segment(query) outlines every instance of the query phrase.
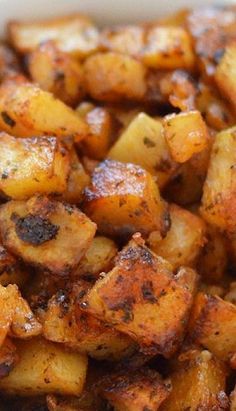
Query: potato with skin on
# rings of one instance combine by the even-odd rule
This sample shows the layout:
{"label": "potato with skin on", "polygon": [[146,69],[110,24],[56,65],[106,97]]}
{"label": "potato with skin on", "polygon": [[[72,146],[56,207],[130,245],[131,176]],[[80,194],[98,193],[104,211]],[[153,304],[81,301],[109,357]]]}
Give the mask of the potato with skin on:
{"label": "potato with skin on", "polygon": [[98,31],[92,22],[89,17],[77,13],[77,14],[70,15],[58,18],[54,18],[31,23],[14,21],[8,22],[7,31],[8,38],[11,44],[18,52],[23,54],[31,52],[44,42],[49,40],[53,40],[60,51],[64,52],[78,59],[83,59],[97,50],[98,38]]}
{"label": "potato with skin on", "polygon": [[202,410],[228,410],[229,401],[225,392],[226,386],[226,378],[228,375],[227,369],[224,363],[218,360],[208,351],[199,351],[195,349],[188,351],[179,356],[174,372],[170,376],[172,384],[172,391],[167,399],[160,408],[161,411],[178,411],[189,410],[193,411]]}
{"label": "potato with skin on", "polygon": [[189,267],[194,266],[197,258],[202,248],[205,244],[205,223],[201,218],[185,209],[181,208],[174,204],[170,204],[170,216],[171,222],[170,229],[162,240],[159,234],[154,232],[150,234],[148,241],[149,246],[153,252],[169,261],[175,269],[176,269],[184,265]]}
{"label": "potato with skin on", "polygon": [[201,210],[201,214],[205,221],[212,225],[217,227],[222,230],[226,230],[230,235],[236,232],[236,222],[234,217],[236,204],[235,189],[236,191],[236,172],[235,168],[236,156],[236,127],[232,127],[217,134],[214,141],[206,179],[204,183]]}
{"label": "potato with skin on", "polygon": [[0,380],[0,391],[10,395],[33,396],[48,393],[57,393],[63,395],[78,395],[82,392],[86,376],[87,364],[87,360],[86,356],[80,354],[67,351],[61,346],[48,341],[42,338],[35,338],[28,341],[23,341],[15,340],[15,344],[19,355],[19,361],[8,376]]}
{"label": "potato with skin on", "polygon": [[223,97],[227,99],[231,104],[236,113],[236,83],[235,79],[236,75],[236,34],[235,36],[235,42],[227,46],[225,52],[216,69],[215,78],[216,82]]}
{"label": "potato with skin on", "polygon": [[144,235],[148,234],[152,231],[160,231],[163,236],[169,228],[169,216],[167,206],[160,196],[159,190],[152,176],[139,166],[129,163],[125,164],[114,160],[105,160],[94,170],[91,183],[89,187],[85,189],[85,196],[83,206],[85,212],[97,225],[100,233],[110,236],[115,236],[120,237],[129,235],[139,231]]}
{"label": "potato with skin on", "polygon": [[101,31],[99,38],[99,48],[102,50],[115,52],[130,55],[128,56],[138,57],[145,44],[145,29],[140,25],[127,25],[125,26],[117,26],[110,28],[106,28]]}
{"label": "potato with skin on", "polygon": [[83,310],[112,325],[118,330],[127,334],[141,345],[141,350],[147,354],[161,354],[168,358],[177,350],[184,336],[197,281],[197,274],[191,269],[182,268],[174,277],[171,264],[162,258],[157,256],[148,249],[139,235],[135,235],[125,248],[117,255],[115,267],[104,277],[99,279],[84,298],[80,305]]}
{"label": "potato with skin on", "polygon": [[19,356],[18,356],[16,348],[11,339],[7,337],[4,341],[0,348],[0,379],[1,379],[9,375],[9,374],[15,366],[19,360]]}
{"label": "potato with skin on", "polygon": [[146,69],[142,63],[129,56],[122,54],[110,52],[105,53],[98,53],[91,56],[84,62],[84,70],[86,87],[87,91],[92,98],[99,101],[112,102],[117,102],[126,100],[137,101],[142,101],[146,92]]}
{"label": "potato with skin on", "polygon": [[57,99],[50,93],[41,89],[37,84],[30,83],[25,79],[18,76],[5,80],[0,86],[0,126],[1,130],[18,137],[50,136],[54,136],[58,137],[62,140],[69,136],[76,137],[77,141],[87,136],[89,131],[87,125],[71,108],[67,106],[61,101]]}
{"label": "potato with skin on", "polygon": [[70,167],[68,153],[64,146],[58,141],[56,137],[48,137],[16,138],[6,133],[1,132],[0,135],[0,189],[7,197],[18,200],[27,199],[36,193],[43,194],[61,193],[66,190],[67,184],[67,179]]}
{"label": "potato with skin on", "polygon": [[112,407],[114,407],[115,411],[121,411],[125,410],[130,411],[144,411],[142,410],[156,411],[168,397],[171,390],[171,384],[169,380],[163,380],[158,372],[147,368],[144,368],[139,371],[134,372],[124,371],[116,374],[114,373],[104,377],[98,384],[98,390],[102,397],[106,399]]}
{"label": "potato with skin on", "polygon": [[46,197],[40,196],[34,196],[26,202],[22,201],[10,201],[0,207],[0,231],[3,243],[6,248],[15,255],[21,257],[25,262],[56,275],[66,276],[76,267],[88,248],[95,234],[96,226],[89,218],[74,206],[50,200]]}
{"label": "potato with skin on", "polygon": [[151,174],[156,177],[158,186],[160,189],[166,184],[176,167],[175,163],[171,157],[169,149],[165,139],[163,126],[160,121],[154,119],[142,112],[137,115],[123,132],[107,154],[108,158],[126,163],[130,162],[141,166]]}
{"label": "potato with skin on", "polygon": [[168,146],[173,159],[179,163],[184,163],[188,160],[194,155],[202,151],[207,147],[209,143],[209,139],[207,127],[199,111],[190,111],[186,113],[172,114],[165,116],[163,121],[165,135]]}
{"label": "potato with skin on", "polygon": [[53,41],[46,41],[38,46],[35,50],[27,56],[27,68],[33,82],[38,84],[44,90],[51,92],[54,96],[71,106],[75,106],[83,97],[85,93],[84,86],[83,70],[81,64],[74,58],[66,53],[59,50]]}
{"label": "potato with skin on", "polygon": [[201,293],[198,293],[195,299],[189,323],[189,338],[195,343],[202,345],[212,352],[215,356],[224,361],[229,361],[236,352],[236,307],[235,305],[223,300],[217,296],[212,296]]}

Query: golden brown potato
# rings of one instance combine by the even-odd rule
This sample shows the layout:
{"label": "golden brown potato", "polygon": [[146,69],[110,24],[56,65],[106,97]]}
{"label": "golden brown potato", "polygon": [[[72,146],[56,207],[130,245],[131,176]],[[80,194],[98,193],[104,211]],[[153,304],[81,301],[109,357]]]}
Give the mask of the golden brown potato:
{"label": "golden brown potato", "polygon": [[[236,79],[235,81],[236,73],[236,43],[233,43],[227,47],[223,56],[219,63],[216,70],[215,77],[217,84],[221,92],[223,97],[228,99],[236,112]],[[236,21],[234,25],[236,26]],[[236,41],[236,34],[235,39]]]}
{"label": "golden brown potato", "polygon": [[67,184],[67,179],[69,171],[69,156],[66,150],[58,140],[54,137],[15,138],[5,133],[0,133],[0,190],[7,196],[13,199],[26,199],[37,193],[41,194],[60,193],[66,190]]}
{"label": "golden brown potato", "polygon": [[157,69],[172,69],[185,68],[191,70],[194,64],[194,55],[192,49],[191,40],[189,35],[185,29],[180,27],[161,26],[157,25],[157,26],[152,27],[147,31],[145,45],[144,49],[140,52],[141,59],[146,66]]}
{"label": "golden brown potato", "polygon": [[170,218],[171,222],[170,229],[165,237],[161,239],[159,234],[154,232],[150,234],[148,241],[150,247],[157,255],[162,257],[169,261],[173,266],[176,269],[183,265],[188,266],[193,266],[198,255],[205,242],[205,225],[202,219],[186,210],[173,204],[170,207]]}
{"label": "golden brown potato", "polygon": [[227,302],[216,296],[208,296],[202,293],[199,293],[195,300],[190,320],[189,333],[191,340],[207,348],[215,355],[219,358],[225,361],[229,360],[236,352],[236,306],[228,302]]}
{"label": "golden brown potato", "polygon": [[159,188],[163,187],[169,179],[176,166],[170,155],[169,149],[165,139],[164,132],[161,122],[152,118],[144,113],[139,113],[131,122],[127,128],[126,128],[112,147],[107,156],[112,159],[123,162],[138,164],[156,177]]}
{"label": "golden brown potato", "polygon": [[180,411],[187,410],[191,411],[204,410],[228,410],[228,399],[225,393],[227,372],[225,365],[213,357],[209,351],[204,351],[200,352],[194,350],[184,353],[179,359],[176,369],[171,375],[171,379],[173,388],[169,396],[160,409],[162,411]]}
{"label": "golden brown potato", "polygon": [[189,111],[191,112],[184,113],[167,115],[164,119],[164,128],[166,140],[172,157],[176,162],[183,163],[190,159],[193,155],[198,153],[204,150],[208,145],[209,140],[207,127],[199,111]]}
{"label": "golden brown potato", "polygon": [[74,15],[31,23],[28,23],[13,21],[8,24],[8,36],[11,43],[16,50],[21,53],[27,53],[32,51],[40,44],[48,40],[53,40],[58,48],[62,51],[67,53],[79,59],[81,59],[92,53],[97,49],[98,37],[98,31],[89,18],[80,14],[74,14]]}
{"label": "golden brown potato", "polygon": [[230,283],[228,292],[225,296],[224,294],[224,300],[236,305],[236,282],[234,281]]}
{"label": "golden brown potato", "polygon": [[62,138],[70,136],[74,137],[78,140],[88,135],[88,127],[84,121],[69,107],[59,100],[55,99],[51,93],[42,90],[35,84],[30,83],[20,78],[12,78],[3,82],[0,87],[0,126],[1,130],[18,137],[41,136],[50,135]]}
{"label": "golden brown potato", "polygon": [[10,201],[1,207],[0,212],[0,230],[4,246],[15,255],[19,256],[25,261],[40,268],[56,274],[67,275],[79,262],[85,253],[91,242],[96,230],[96,225],[74,206],[69,205],[50,200],[46,197],[33,197],[26,202],[22,201]]}
{"label": "golden brown potato", "polygon": [[0,348],[0,379],[1,379],[5,377],[10,373],[17,363],[19,359],[19,357],[16,351],[16,347],[15,346],[9,338],[6,338],[3,343],[3,344]]}
{"label": "golden brown potato", "polygon": [[6,44],[2,43],[1,45],[0,43],[0,80],[2,81],[4,78],[20,73],[20,65],[18,57],[16,53]]}
{"label": "golden brown potato", "polygon": [[236,127],[223,131],[216,136],[213,145],[207,176],[204,186],[203,192],[201,212],[203,217],[208,223],[230,232],[234,233],[236,229],[236,221],[234,217],[236,204],[234,191],[236,186],[236,171],[235,167],[236,155]]}
{"label": "golden brown potato", "polygon": [[108,375],[108,376],[101,380],[99,391],[104,398],[112,405],[116,411],[121,411],[125,410],[130,411],[142,411],[147,410],[152,411],[156,411],[167,397],[168,397],[171,389],[171,384],[169,380],[163,381],[159,374],[153,370],[143,368],[143,369],[134,373],[132,372],[126,372]]}
{"label": "golden brown potato", "polygon": [[21,287],[25,285],[25,284],[29,278],[29,274],[28,270],[24,267],[20,261],[7,251],[5,247],[4,247],[0,243],[0,283],[2,286],[6,286],[10,284],[15,284],[21,288]]}
{"label": "golden brown potato", "polygon": [[129,25],[125,26],[117,26],[110,28],[104,28],[100,34],[99,41],[99,46],[102,50],[115,52],[125,54],[136,57],[139,55],[145,43],[145,31],[143,27],[138,25]]}
{"label": "golden brown potato", "polygon": [[139,231],[145,234],[155,230],[165,234],[169,227],[168,222],[168,212],[164,201],[161,199],[158,188],[152,176],[140,167],[131,163],[125,164],[112,160],[106,160],[97,167],[93,172],[91,185],[85,191],[84,210],[97,225],[100,232],[107,235],[113,235],[122,236],[134,233]]}
{"label": "golden brown potato", "polygon": [[87,90],[92,98],[102,101],[114,102],[126,100],[130,100],[139,101],[143,99],[146,91],[146,83],[145,78],[146,74],[146,70],[142,63],[129,56],[111,52],[105,53],[98,53],[88,58],[84,65],[85,78]]}
{"label": "golden brown potato", "polygon": [[136,235],[118,255],[114,269],[107,274],[104,278],[100,278],[84,298],[81,307],[84,311],[90,313],[112,325],[118,330],[127,334],[137,341],[141,346],[143,351],[147,353],[160,353],[167,357],[173,354],[178,347],[183,338],[196,284],[196,274],[193,270],[184,268],[173,277],[171,264],[157,256],[148,249],[139,235]]}
{"label": "golden brown potato", "polygon": [[7,377],[0,380],[0,391],[9,394],[29,396],[47,393],[56,393],[70,395],[79,395],[82,391],[86,376],[87,362],[86,357],[80,354],[67,351],[62,347],[53,343],[40,338],[35,338],[29,341],[15,341],[19,357],[19,361]]}
{"label": "golden brown potato", "polygon": [[73,106],[80,101],[84,94],[84,81],[82,68],[79,62],[65,52],[61,52],[55,45],[53,41],[48,41],[41,44],[27,57],[27,66],[31,79],[41,87],[42,89],[50,92],[65,103]]}
{"label": "golden brown potato", "polygon": [[98,404],[95,404],[91,401],[84,401],[83,398],[83,393],[82,396],[78,397],[59,396],[51,395],[47,395],[47,406],[49,411],[93,411],[95,410],[94,405],[96,406]]}

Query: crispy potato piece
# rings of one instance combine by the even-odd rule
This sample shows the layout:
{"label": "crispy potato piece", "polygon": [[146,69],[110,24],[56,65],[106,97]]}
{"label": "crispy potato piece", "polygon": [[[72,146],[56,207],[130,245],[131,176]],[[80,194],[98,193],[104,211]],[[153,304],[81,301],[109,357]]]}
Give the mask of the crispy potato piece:
{"label": "crispy potato piece", "polygon": [[76,105],[84,96],[84,81],[82,68],[79,62],[65,52],[61,52],[55,45],[53,41],[48,41],[40,45],[27,57],[27,67],[32,80],[39,85],[42,89],[50,92],[65,103],[72,106]]}
{"label": "crispy potato piece", "polygon": [[99,279],[85,297],[81,305],[82,309],[113,325],[117,329],[129,335],[140,343],[143,351],[149,353],[160,353],[167,357],[175,352],[183,338],[185,330],[185,326],[193,300],[193,294],[196,284],[196,274],[193,270],[184,268],[174,277],[172,273],[172,267],[168,262],[157,256],[146,247],[140,236],[136,235],[133,239],[119,254],[116,260],[115,268],[103,278]]}
{"label": "crispy potato piece", "polygon": [[21,288],[21,287],[25,285],[25,284],[29,278],[29,273],[19,260],[16,259],[13,255],[9,253],[4,246],[0,244],[0,283],[2,286],[6,286],[10,284],[15,284]]}
{"label": "crispy potato piece", "polygon": [[234,389],[231,393],[230,396],[230,411],[236,411],[236,385]]}
{"label": "crispy potato piece", "polygon": [[225,361],[229,360],[236,352],[236,306],[228,302],[227,302],[216,296],[208,296],[200,292],[196,297],[193,308],[189,326],[189,334],[192,341],[202,345],[208,349],[219,358]]}
{"label": "crispy potato piece", "polygon": [[99,391],[104,398],[109,401],[109,402],[116,411],[121,411],[125,410],[130,411],[141,411],[145,410],[156,411],[167,397],[168,397],[171,389],[170,381],[163,381],[160,375],[156,371],[143,368],[142,370],[134,372],[126,372],[108,375],[108,376],[101,380]]}
{"label": "crispy potato piece", "polygon": [[4,246],[14,254],[19,256],[25,261],[42,269],[47,270],[57,275],[68,275],[71,270],[77,265],[85,253],[91,242],[96,230],[96,225],[91,221],[81,212],[76,207],[50,200],[46,197],[33,197],[26,202],[22,201],[11,201],[2,206],[0,210],[0,230]]}
{"label": "crispy potato piece", "polygon": [[166,205],[160,196],[158,188],[152,176],[140,167],[131,163],[125,164],[112,160],[106,160],[97,167],[93,172],[91,185],[85,191],[84,210],[98,226],[99,231],[104,234],[122,236],[134,233],[137,231],[147,234],[152,231],[157,230],[164,234],[169,229],[168,220],[168,213]]}
{"label": "crispy potato piece", "polygon": [[205,225],[203,220],[197,216],[184,209],[172,204],[170,207],[170,212],[171,226],[165,238],[161,239],[159,234],[154,232],[150,234],[148,242],[150,247],[157,255],[162,257],[169,261],[173,266],[176,269],[183,265],[188,266],[193,266],[198,255],[205,242]]}
{"label": "crispy potato piece", "polygon": [[161,26],[157,25],[149,29],[146,35],[145,47],[140,54],[141,59],[146,66],[157,69],[172,69],[185,68],[190,70],[193,68],[195,59],[193,54],[190,36],[184,28],[178,27]]}
{"label": "crispy potato piece", "polygon": [[198,352],[194,350],[183,354],[183,359],[179,359],[176,369],[171,376],[171,379],[173,388],[169,396],[161,408],[161,411],[178,411],[189,410],[193,411],[202,410],[228,410],[228,399],[225,393],[227,372],[225,365],[213,357],[209,351]]}
{"label": "crispy potato piece", "polygon": [[70,136],[74,137],[78,140],[83,138],[88,135],[88,127],[84,121],[69,107],[59,100],[55,99],[51,93],[42,90],[35,84],[30,83],[20,78],[13,78],[3,82],[0,87],[0,126],[1,130],[18,137],[23,137],[52,135],[62,138]]}
{"label": "crispy potato piece", "polygon": [[114,102],[126,100],[130,100],[139,101],[143,99],[146,91],[146,83],[145,78],[146,74],[146,70],[142,63],[129,56],[111,52],[105,53],[98,53],[88,58],[84,64],[84,68],[87,90],[91,97],[101,101]]}
{"label": "crispy potato piece", "polygon": [[40,338],[35,338],[29,341],[15,341],[20,360],[8,376],[0,380],[0,391],[9,394],[29,396],[48,393],[56,393],[68,395],[79,395],[82,391],[86,376],[87,362],[86,357],[80,354],[65,351],[62,347],[53,343]]}
{"label": "crispy potato piece", "polygon": [[[225,52],[216,69],[215,78],[218,86],[221,92],[223,97],[227,98],[236,112],[236,83],[235,79],[236,75],[236,42],[230,45],[226,48]],[[235,23],[235,31],[236,29],[236,21]],[[235,39],[236,41],[236,34]]]}
{"label": "crispy potato piece", "polygon": [[69,171],[69,156],[66,150],[58,140],[54,137],[15,138],[5,133],[0,133],[0,190],[8,197],[19,200],[28,198],[37,193],[43,194],[58,193],[65,191],[67,184],[67,179]]}
{"label": "crispy potato piece", "polygon": [[206,125],[199,111],[189,111],[191,112],[184,113],[167,115],[164,119],[164,128],[166,140],[172,157],[176,162],[183,163],[190,159],[193,155],[202,151],[208,146],[209,139],[208,132]]}
{"label": "crispy potato piece", "polygon": [[2,81],[4,78],[20,73],[20,65],[18,57],[14,51],[6,44],[2,43],[1,45],[0,43],[0,80]]}
{"label": "crispy potato piece", "polygon": [[[236,282],[234,281],[232,282],[231,282],[229,286],[229,290],[227,294],[224,296],[224,300],[236,305]],[[235,358],[236,360],[236,356],[235,354]]]}
{"label": "crispy potato piece", "polygon": [[206,180],[204,185],[202,201],[201,213],[203,217],[208,223],[230,232],[234,233],[236,229],[236,221],[234,217],[236,203],[235,199],[236,181],[236,172],[235,168],[236,154],[236,127],[223,131],[216,136],[213,145],[211,157]]}
{"label": "crispy potato piece", "polygon": [[49,302],[46,312],[43,317],[43,333],[46,339],[63,344],[79,352],[85,353],[98,360],[104,360],[117,361],[127,356],[134,351],[135,345],[131,339],[115,330],[91,315],[82,312],[78,304],[78,298],[89,290],[88,284],[78,283],[73,288],[71,292],[67,292],[59,291]]}
{"label": "crispy potato piece", "polygon": [[31,23],[27,23],[14,21],[8,23],[8,36],[11,43],[16,50],[21,53],[27,53],[32,51],[40,44],[48,40],[53,40],[58,48],[62,51],[67,53],[79,59],[83,59],[90,54],[96,51],[98,40],[98,31],[91,21],[88,17],[80,14],[74,14],[74,15]]}
{"label": "crispy potato piece", "polygon": [[104,28],[100,34],[99,41],[99,46],[102,50],[116,52],[129,55],[134,57],[139,55],[145,43],[145,31],[143,27],[138,25],[129,25],[125,26],[117,26],[110,28]]}
{"label": "crispy potato piece", "polygon": [[[101,272],[106,272],[111,269],[114,258],[117,253],[118,249],[114,241],[106,237],[102,236],[96,236],[92,241],[90,246],[81,260],[78,266],[73,274],[73,278],[82,277],[85,279],[95,280]],[[0,262],[1,265],[1,259]]]}
{"label": "crispy potato piece", "polygon": [[127,128],[122,133],[107,155],[111,159],[123,162],[138,164],[153,175],[157,177],[157,182],[159,187],[162,188],[166,183],[168,181],[176,166],[171,157],[165,138],[162,125],[160,121],[152,119],[152,118],[144,113],[139,113],[131,122]]}
{"label": "crispy potato piece", "polygon": [[4,378],[4,377],[8,376],[17,363],[19,359],[19,357],[16,351],[16,347],[15,346],[9,338],[6,338],[3,343],[3,344],[0,348],[0,379]]}
{"label": "crispy potato piece", "polygon": [[47,395],[47,406],[49,411],[94,411],[94,406],[93,402],[92,404],[85,402],[79,397],[69,397],[67,396],[63,397],[59,396],[57,397],[54,395]]}

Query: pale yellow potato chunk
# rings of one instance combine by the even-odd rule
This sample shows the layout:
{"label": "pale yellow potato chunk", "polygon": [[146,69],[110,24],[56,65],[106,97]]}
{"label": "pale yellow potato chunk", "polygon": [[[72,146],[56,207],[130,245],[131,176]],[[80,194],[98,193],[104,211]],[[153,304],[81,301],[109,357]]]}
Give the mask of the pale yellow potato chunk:
{"label": "pale yellow potato chunk", "polygon": [[224,55],[216,69],[215,78],[218,86],[222,94],[222,96],[228,99],[236,112],[236,43],[233,43],[227,47]]}

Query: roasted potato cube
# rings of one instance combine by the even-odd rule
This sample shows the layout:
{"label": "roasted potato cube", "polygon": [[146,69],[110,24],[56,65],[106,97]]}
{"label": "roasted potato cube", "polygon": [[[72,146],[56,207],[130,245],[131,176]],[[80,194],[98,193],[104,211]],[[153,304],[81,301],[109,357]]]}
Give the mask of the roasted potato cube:
{"label": "roasted potato cube", "polygon": [[118,26],[110,28],[106,28],[100,33],[99,42],[99,46],[102,50],[115,52],[129,55],[134,57],[139,55],[145,43],[144,39],[145,37],[145,31],[142,26],[134,25],[129,25],[125,26]]}
{"label": "roasted potato cube", "polygon": [[142,63],[129,56],[111,52],[105,53],[98,53],[88,58],[85,63],[84,67],[86,86],[88,92],[92,98],[102,101],[114,102],[126,100],[130,100],[139,101],[143,99],[146,91],[146,83],[145,78],[146,74],[146,70]]}
{"label": "roasted potato cube", "polygon": [[214,141],[206,180],[205,181],[203,192],[201,212],[203,217],[208,223],[216,226],[224,230],[234,233],[236,229],[236,221],[234,217],[236,204],[236,198],[234,193],[236,188],[236,171],[235,167],[236,157],[236,127],[223,131],[216,136]]}
{"label": "roasted potato cube", "polygon": [[141,166],[153,175],[157,177],[158,186],[161,188],[165,185],[176,166],[171,157],[165,138],[161,122],[152,118],[144,113],[139,113],[131,122],[127,128],[123,132],[118,139],[109,152],[108,157],[114,160],[133,163]]}
{"label": "roasted potato cube", "polygon": [[27,58],[27,67],[32,80],[39,85],[42,89],[50,92],[65,103],[73,106],[80,101],[84,94],[84,87],[83,72],[80,63],[66,53],[59,50],[52,41],[49,41],[39,45]]}
{"label": "roasted potato cube", "polygon": [[227,302],[216,296],[209,296],[202,293],[199,293],[196,298],[194,303],[189,328],[189,334],[192,341],[202,345],[208,349],[219,358],[225,361],[230,359],[236,351],[236,306],[228,302]]}
{"label": "roasted potato cube", "polygon": [[171,385],[169,381],[163,381],[159,374],[155,370],[145,369],[134,372],[125,372],[117,374],[112,374],[102,379],[100,391],[101,395],[114,407],[115,411],[141,411],[145,410],[156,411],[168,396],[171,388]]}
{"label": "roasted potato cube", "polygon": [[183,354],[185,360],[181,359],[178,361],[176,369],[171,376],[172,386],[172,390],[169,396],[161,408],[162,411],[178,411],[189,410],[193,411],[202,410],[228,410],[228,399],[225,393],[227,372],[225,365],[213,357],[209,351],[198,352],[195,350]]}
{"label": "roasted potato cube", "polygon": [[69,107],[65,105],[62,101],[55,99],[51,93],[41,90],[38,85],[27,82],[21,78],[13,78],[3,82],[0,87],[0,126],[1,130],[18,137],[29,137],[51,135],[63,138],[70,136],[74,137],[78,140],[88,135],[88,127],[84,121]]}
{"label": "roasted potato cube", "polygon": [[206,148],[209,142],[208,131],[205,123],[199,111],[191,111],[190,112],[184,113],[167,115],[164,119],[164,125],[165,135],[170,152],[173,158],[176,162],[183,163],[190,159],[193,155],[200,152]]}
{"label": "roasted potato cube", "polygon": [[67,178],[69,171],[69,156],[66,150],[58,140],[54,137],[15,138],[5,133],[0,133],[0,190],[7,196],[13,199],[26,199],[37,193],[43,194],[58,193],[65,191],[67,184]]}
{"label": "roasted potato cube", "polygon": [[0,43],[0,79],[1,81],[5,78],[9,76],[14,75],[18,73],[20,73],[20,65],[18,57],[14,51],[6,44],[2,43],[1,45]]}
{"label": "roasted potato cube", "polygon": [[70,347],[74,350],[84,353],[99,360],[119,360],[134,351],[135,345],[130,338],[120,333],[94,317],[81,311],[78,304],[79,295],[83,295],[88,291],[88,286],[78,282],[73,288],[71,292],[67,292],[59,291],[55,296],[50,299],[47,309],[43,317],[43,332],[46,339],[59,343],[63,343],[65,346]]}
{"label": "roasted potato cube", "polygon": [[236,385],[234,389],[231,393],[230,398],[230,411],[236,411]]}
{"label": "roasted potato cube", "polygon": [[56,274],[67,275],[79,262],[85,253],[91,242],[96,230],[96,225],[89,220],[86,216],[75,207],[54,201],[49,200],[47,197],[33,197],[26,202],[22,201],[9,201],[0,208],[0,230],[4,246],[14,254],[21,257],[25,261],[40,268]]}
{"label": "roasted potato cube", "polygon": [[196,274],[193,270],[184,268],[174,277],[172,273],[172,267],[168,262],[157,256],[148,249],[138,234],[133,239],[119,254],[116,260],[115,268],[103,278],[99,279],[85,297],[81,305],[82,309],[113,325],[116,329],[129,335],[141,344],[142,350],[147,353],[159,353],[167,357],[173,354],[184,336],[185,326],[193,300],[193,294],[196,284]]}
{"label": "roasted potato cube", "polygon": [[19,361],[7,377],[0,380],[0,391],[9,394],[29,396],[48,393],[56,393],[68,395],[79,395],[82,391],[86,376],[87,362],[86,357],[80,354],[66,351],[60,346],[40,338],[35,338],[29,341],[15,341],[19,357]]}
{"label": "roasted potato cube", "polygon": [[[217,84],[221,92],[223,97],[228,98],[228,99],[236,112],[236,79],[235,81],[236,73],[236,43],[233,43],[227,47],[223,56],[218,65],[216,70],[215,77]],[[236,34],[235,39],[236,41]],[[236,26],[235,29],[236,31]]]}
{"label": "roasted potato cube", "polygon": [[176,69],[181,68],[192,69],[194,65],[194,56],[192,48],[190,36],[184,28],[178,27],[167,27],[158,25],[155,27],[151,27],[146,34],[146,40],[144,49],[141,52],[141,59],[146,66],[157,69]]}
{"label": "roasted potato cube", "polygon": [[154,232],[150,234],[148,242],[150,247],[157,255],[162,257],[169,261],[173,266],[176,269],[183,265],[188,266],[193,266],[198,255],[205,242],[205,225],[203,220],[199,217],[184,209],[173,204],[170,207],[170,218],[171,222],[170,229],[165,237],[161,240],[159,233]]}
{"label": "roasted potato cube", "polygon": [[58,48],[60,50],[80,59],[83,58],[92,53],[97,49],[98,37],[98,31],[89,18],[80,14],[74,14],[74,15],[42,21],[30,23],[28,23],[13,21],[8,24],[8,36],[11,43],[16,50],[21,53],[27,53],[32,51],[40,44],[48,40],[53,40]]}
{"label": "roasted potato cube", "polygon": [[130,163],[126,164],[111,160],[106,160],[97,167],[93,172],[91,185],[85,191],[84,210],[98,226],[99,231],[104,234],[121,236],[134,233],[137,231],[147,234],[152,231],[157,230],[164,234],[168,229],[168,212],[164,201],[161,199],[158,188],[152,176],[147,172],[138,166]]}
{"label": "roasted potato cube", "polygon": [[21,287],[25,285],[25,284],[29,278],[29,274],[28,270],[24,267],[20,261],[7,251],[5,247],[4,247],[0,243],[0,283],[2,286],[6,286],[10,284],[15,284],[21,288]]}
{"label": "roasted potato cube", "polygon": [[16,351],[16,347],[15,346],[9,338],[6,338],[3,343],[3,344],[0,348],[0,379],[1,379],[7,376],[12,370],[15,366],[19,359],[18,355]]}

